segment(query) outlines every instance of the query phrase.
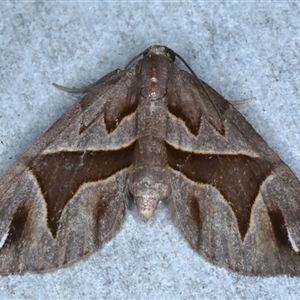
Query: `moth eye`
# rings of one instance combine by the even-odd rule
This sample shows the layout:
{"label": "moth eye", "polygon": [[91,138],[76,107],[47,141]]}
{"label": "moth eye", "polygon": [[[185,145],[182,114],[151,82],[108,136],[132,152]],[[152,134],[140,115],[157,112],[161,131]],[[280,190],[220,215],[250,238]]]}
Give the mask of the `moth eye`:
{"label": "moth eye", "polygon": [[166,47],[165,48],[165,52],[168,57],[174,62],[176,57],[176,55],[174,51]]}

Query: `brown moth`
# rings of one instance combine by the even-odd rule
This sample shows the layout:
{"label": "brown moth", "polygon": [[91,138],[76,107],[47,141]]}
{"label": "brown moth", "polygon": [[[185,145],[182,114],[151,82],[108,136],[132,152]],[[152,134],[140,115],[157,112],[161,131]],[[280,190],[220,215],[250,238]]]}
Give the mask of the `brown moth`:
{"label": "brown moth", "polygon": [[174,62],[176,56],[183,59],[166,46],[153,46],[143,52],[144,57],[133,66],[112,72],[99,81],[89,93],[66,113],[21,157],[0,182],[0,274],[49,271],[74,262],[90,254],[115,235],[123,220],[128,196],[133,197],[140,215],[145,220],[150,219],[161,200],[170,199],[178,225],[193,248],[211,262],[242,274],[263,276],[283,274],[300,275],[300,184],[294,174],[269,147],[234,107],[212,88],[192,74],[178,68]]}

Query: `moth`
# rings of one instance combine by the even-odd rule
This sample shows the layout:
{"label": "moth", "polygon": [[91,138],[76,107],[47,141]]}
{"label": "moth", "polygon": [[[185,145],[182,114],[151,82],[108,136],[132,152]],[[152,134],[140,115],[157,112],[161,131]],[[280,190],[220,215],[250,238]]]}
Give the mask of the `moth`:
{"label": "moth", "polygon": [[210,86],[199,79],[189,67],[190,73],[179,68],[174,62],[176,57],[185,62],[178,54],[165,46],[153,46],[142,52],[143,57],[135,63],[137,57],[124,69],[111,72],[95,84],[89,93],[66,113],[17,161],[0,182],[0,275],[29,272],[46,272],[72,263],[94,252],[115,235],[123,221],[128,198],[133,198],[142,219],[147,220],[152,216],[161,201],[168,199],[172,204],[173,213],[179,227],[191,246],[208,261],[242,274],[267,276],[283,274],[300,275],[300,184],[291,170],[268,146],[260,136],[236,109]]}

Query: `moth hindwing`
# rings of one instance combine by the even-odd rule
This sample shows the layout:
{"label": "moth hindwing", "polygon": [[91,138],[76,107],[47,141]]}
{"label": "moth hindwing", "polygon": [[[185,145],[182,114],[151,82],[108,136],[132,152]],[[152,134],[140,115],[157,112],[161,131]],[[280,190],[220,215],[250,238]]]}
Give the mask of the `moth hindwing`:
{"label": "moth hindwing", "polygon": [[143,52],[144,57],[130,67],[110,73],[97,83],[89,93],[56,122],[8,172],[0,182],[0,274],[49,271],[76,261],[90,254],[115,235],[124,218],[128,193],[132,195],[143,220],[150,218],[162,200],[169,199],[173,204],[174,214],[183,233],[193,248],[211,262],[242,274],[263,276],[283,274],[300,275],[300,260],[299,256],[300,240],[300,184],[293,173],[268,146],[236,109],[212,88],[192,74],[178,68],[174,62],[176,57],[181,57],[165,46],[153,46]]}

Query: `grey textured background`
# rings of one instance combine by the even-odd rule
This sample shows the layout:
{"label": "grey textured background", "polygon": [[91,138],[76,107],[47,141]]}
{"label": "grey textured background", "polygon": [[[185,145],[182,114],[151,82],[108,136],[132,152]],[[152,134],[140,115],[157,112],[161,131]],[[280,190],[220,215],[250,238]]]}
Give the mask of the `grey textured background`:
{"label": "grey textured background", "polygon": [[[133,56],[153,44],[166,45],[182,55],[198,75],[228,99],[235,100],[256,97],[256,101],[237,107],[269,144],[292,168],[300,179],[300,159],[299,155],[300,139],[299,127],[300,105],[300,50],[300,5],[283,1],[237,2],[224,1],[202,2],[197,1],[161,2],[65,2],[50,1],[46,2],[0,1],[0,178],[9,168],[59,116],[81,97],[59,91],[52,87],[51,82],[79,87],[95,81],[113,69],[124,67]],[[0,277],[0,299],[80,299],[239,299],[300,299],[300,279],[284,277],[270,278],[244,277],[212,265],[193,252],[170,218],[167,207],[161,206],[151,220],[145,223],[138,217],[135,208],[129,210],[124,224],[118,235],[92,256],[67,268],[43,275],[29,274],[22,276]]]}

